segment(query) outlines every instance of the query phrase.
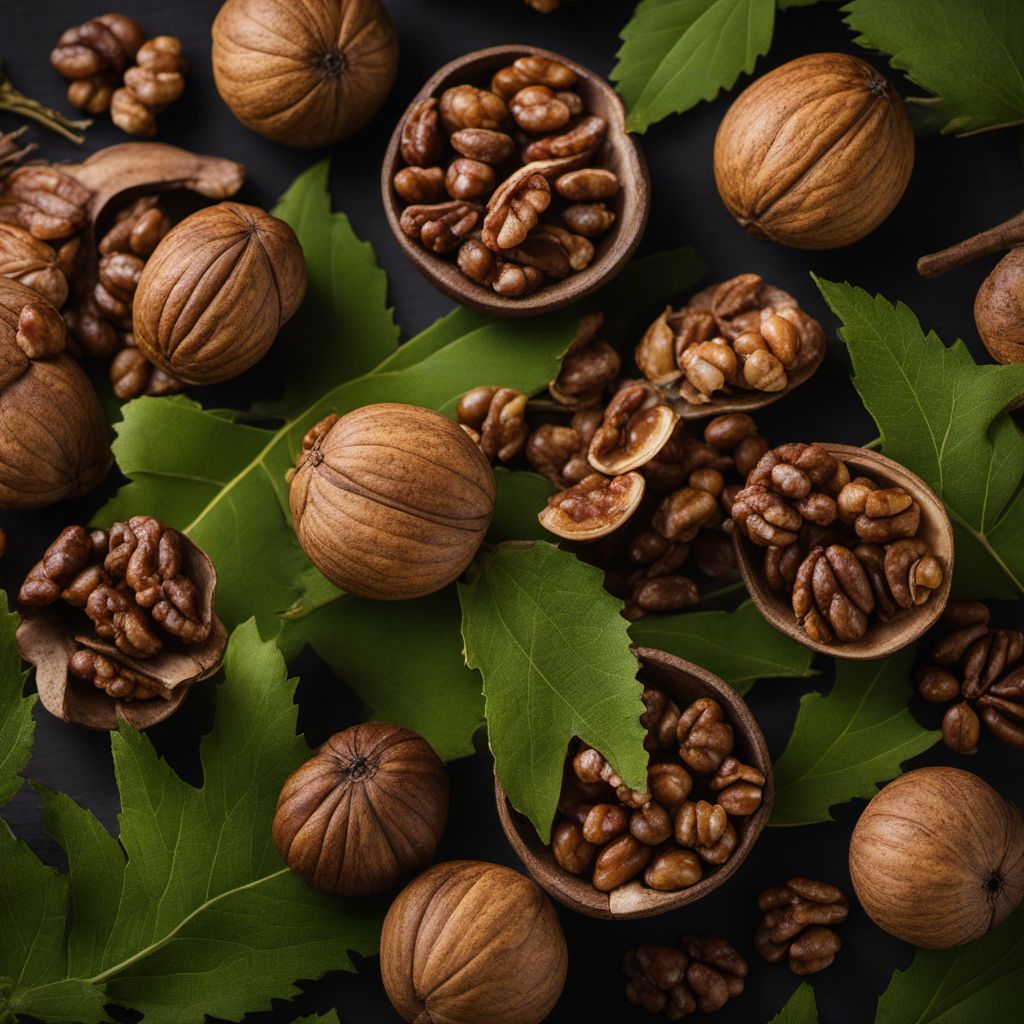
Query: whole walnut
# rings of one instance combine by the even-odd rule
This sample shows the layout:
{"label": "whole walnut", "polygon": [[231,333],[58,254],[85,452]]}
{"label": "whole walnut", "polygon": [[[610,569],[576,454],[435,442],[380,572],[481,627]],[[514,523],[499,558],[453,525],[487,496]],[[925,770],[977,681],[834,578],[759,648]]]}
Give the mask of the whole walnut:
{"label": "whole walnut", "polygon": [[735,100],[720,124],[714,146],[714,171],[719,194],[732,216],[752,235],[801,249],[832,249],[851,244],[875,230],[897,205],[908,183],[914,162],[914,140],[911,125],[899,96],[881,74],[855,55],[823,52],[798,58],[760,77]]}
{"label": "whole walnut", "polygon": [[369,895],[387,891],[428,864],[433,858],[448,818],[449,782],[444,764],[424,739],[408,729],[385,723],[373,722],[354,726],[332,736],[313,757],[290,775],[282,788],[273,823],[273,839],[286,864],[314,888],[338,895]]}
{"label": "whole walnut", "polygon": [[309,148],[333,144],[359,130],[373,118],[394,84],[398,63],[398,44],[391,19],[381,0],[226,0],[212,26],[212,64],[217,91],[241,123],[269,139],[288,145]]}
{"label": "whole walnut", "polygon": [[251,367],[267,352],[281,326],[296,312],[306,292],[306,269],[301,246],[290,226],[260,209],[231,201],[203,208],[180,222],[165,235],[145,264],[134,297],[132,316],[135,344],[149,360],[166,373],[189,384],[211,384],[234,377]]}
{"label": "whole walnut", "polygon": [[40,508],[84,493],[96,485],[108,471],[111,457],[106,421],[96,393],[81,367],[65,351],[65,324],[53,306],[34,291],[12,280],[0,277],[0,508]]}
{"label": "whole walnut", "polygon": [[436,412],[410,405],[386,403],[362,407],[338,419],[301,454],[291,483],[290,502],[293,524],[301,546],[316,567],[335,585],[360,596],[386,600],[402,600],[430,594],[451,582],[466,569],[483,540],[494,510],[495,484],[491,467],[472,439],[451,420]]}
{"label": "whole walnut", "polygon": [[477,861],[451,861],[432,867],[407,886],[393,902],[384,922],[380,945],[380,967],[384,987],[392,1004],[405,1021],[423,1024],[432,1021],[459,1024],[538,1024],[547,1018],[561,994],[567,971],[567,945],[554,908],[535,883],[510,868]]}

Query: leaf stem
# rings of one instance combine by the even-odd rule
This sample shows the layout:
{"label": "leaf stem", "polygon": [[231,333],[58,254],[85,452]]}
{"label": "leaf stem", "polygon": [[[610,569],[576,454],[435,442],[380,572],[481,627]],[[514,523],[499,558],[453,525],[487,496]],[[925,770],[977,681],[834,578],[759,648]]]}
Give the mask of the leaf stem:
{"label": "leaf stem", "polygon": [[25,96],[16,88],[3,70],[2,60],[0,62],[0,109],[35,121],[50,130],[76,144],[81,145],[85,139],[84,132],[93,122],[89,119],[71,119],[50,107]]}
{"label": "leaf stem", "polygon": [[1004,222],[939,252],[927,255],[917,261],[917,272],[924,277],[935,277],[962,266],[980,257],[1007,250],[1024,243],[1024,210]]}

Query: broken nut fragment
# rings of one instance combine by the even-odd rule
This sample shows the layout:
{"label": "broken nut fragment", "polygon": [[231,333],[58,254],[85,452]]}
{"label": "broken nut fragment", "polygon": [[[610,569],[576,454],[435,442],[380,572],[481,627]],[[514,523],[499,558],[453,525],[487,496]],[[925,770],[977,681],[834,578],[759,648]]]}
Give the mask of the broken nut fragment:
{"label": "broken nut fragment", "polygon": [[541,525],[554,534],[567,540],[582,541],[595,540],[612,532],[628,519],[639,505],[644,493],[644,478],[636,471],[613,477],[606,477],[599,473],[591,473],[579,483],[550,497],[547,506],[538,516]]}

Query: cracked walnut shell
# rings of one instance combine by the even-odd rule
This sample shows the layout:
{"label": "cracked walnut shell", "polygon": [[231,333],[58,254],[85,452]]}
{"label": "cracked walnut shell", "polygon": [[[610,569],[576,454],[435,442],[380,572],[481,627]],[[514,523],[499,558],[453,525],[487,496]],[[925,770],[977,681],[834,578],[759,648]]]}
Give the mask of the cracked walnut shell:
{"label": "cracked walnut shell", "polygon": [[364,127],[374,116],[392,88],[398,65],[398,45],[392,21],[381,0],[226,0],[212,26],[212,65],[217,91],[241,123],[255,132],[285,145],[309,148],[333,144]]}
{"label": "cracked walnut shell", "polygon": [[490,465],[473,440],[453,421],[433,411],[409,405],[388,403],[364,406],[309,433],[309,448],[301,453],[291,482],[290,503],[293,524],[302,548],[317,568],[335,585],[360,596],[384,600],[402,600],[431,594],[456,579],[468,566],[487,532],[494,509],[495,485]]}
{"label": "cracked walnut shell", "polygon": [[306,269],[301,246],[290,226],[260,209],[233,202],[223,202],[200,210],[174,226],[163,238],[145,264],[134,297],[132,319],[135,343],[145,356],[165,373],[191,384],[211,384],[234,377],[251,367],[267,352],[281,326],[296,312],[306,292]]}
{"label": "cracked walnut shell", "polygon": [[372,722],[356,725],[332,736],[311,758],[292,773],[282,788],[273,823],[273,840],[286,865],[314,888],[337,895],[362,896],[385,892],[421,869],[433,859],[447,820],[449,801],[449,781],[444,764],[423,737],[401,726]]}

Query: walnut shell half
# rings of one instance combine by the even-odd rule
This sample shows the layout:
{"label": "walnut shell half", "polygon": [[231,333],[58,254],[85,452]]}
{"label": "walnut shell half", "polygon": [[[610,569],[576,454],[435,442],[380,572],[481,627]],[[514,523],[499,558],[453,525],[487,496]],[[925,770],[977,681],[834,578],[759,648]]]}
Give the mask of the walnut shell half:
{"label": "walnut shell half", "polygon": [[[199,590],[199,619],[212,624],[208,638],[199,645],[189,646],[166,636],[160,653],[144,660],[129,657],[114,645],[98,638],[81,611],[61,602],[26,612],[16,632],[21,657],[35,666],[35,681],[41,703],[52,715],[72,724],[99,731],[117,729],[119,716],[140,731],[166,719],[180,707],[191,685],[212,675],[221,663],[227,643],[227,631],[215,612],[217,575],[211,559],[185,535],[181,534],[184,571]],[[159,694],[146,699],[120,700],[76,677],[68,670],[72,656],[82,648],[97,652],[114,662],[118,667]]]}
{"label": "walnut shell half", "polygon": [[301,546],[316,567],[335,585],[360,596],[386,600],[402,600],[430,594],[451,582],[465,570],[484,538],[494,510],[495,484],[490,464],[467,434],[451,420],[434,411],[409,405],[386,403],[362,407],[340,418],[301,456],[291,484],[290,503],[293,524]]}
{"label": "walnut shell half", "polygon": [[217,91],[243,125],[273,140],[288,145],[308,148],[333,144],[357,131],[372,119],[393,86],[398,64],[398,44],[391,19],[380,0],[226,0],[212,25],[212,64]]}
{"label": "walnut shell half", "polygon": [[234,377],[251,367],[266,353],[280,328],[299,308],[306,291],[306,270],[302,249],[290,225],[257,208],[233,202],[222,202],[192,214],[170,230],[147,260],[133,302],[133,326],[136,345],[151,362],[170,375],[191,384],[210,384]]}
{"label": "walnut shell half", "polygon": [[0,278],[0,507],[15,509],[39,508],[87,492],[105,476],[111,461],[107,427],[99,399],[82,369],[65,351],[65,325],[53,306],[30,288],[6,278]]}
{"label": "walnut shell half", "polygon": [[433,859],[447,820],[449,801],[449,780],[443,763],[427,742],[416,733],[396,725],[374,722],[354,726],[331,737],[312,758],[289,776],[279,797],[273,824],[273,839],[284,862],[314,888],[338,895],[369,895],[384,892],[423,868]]}

